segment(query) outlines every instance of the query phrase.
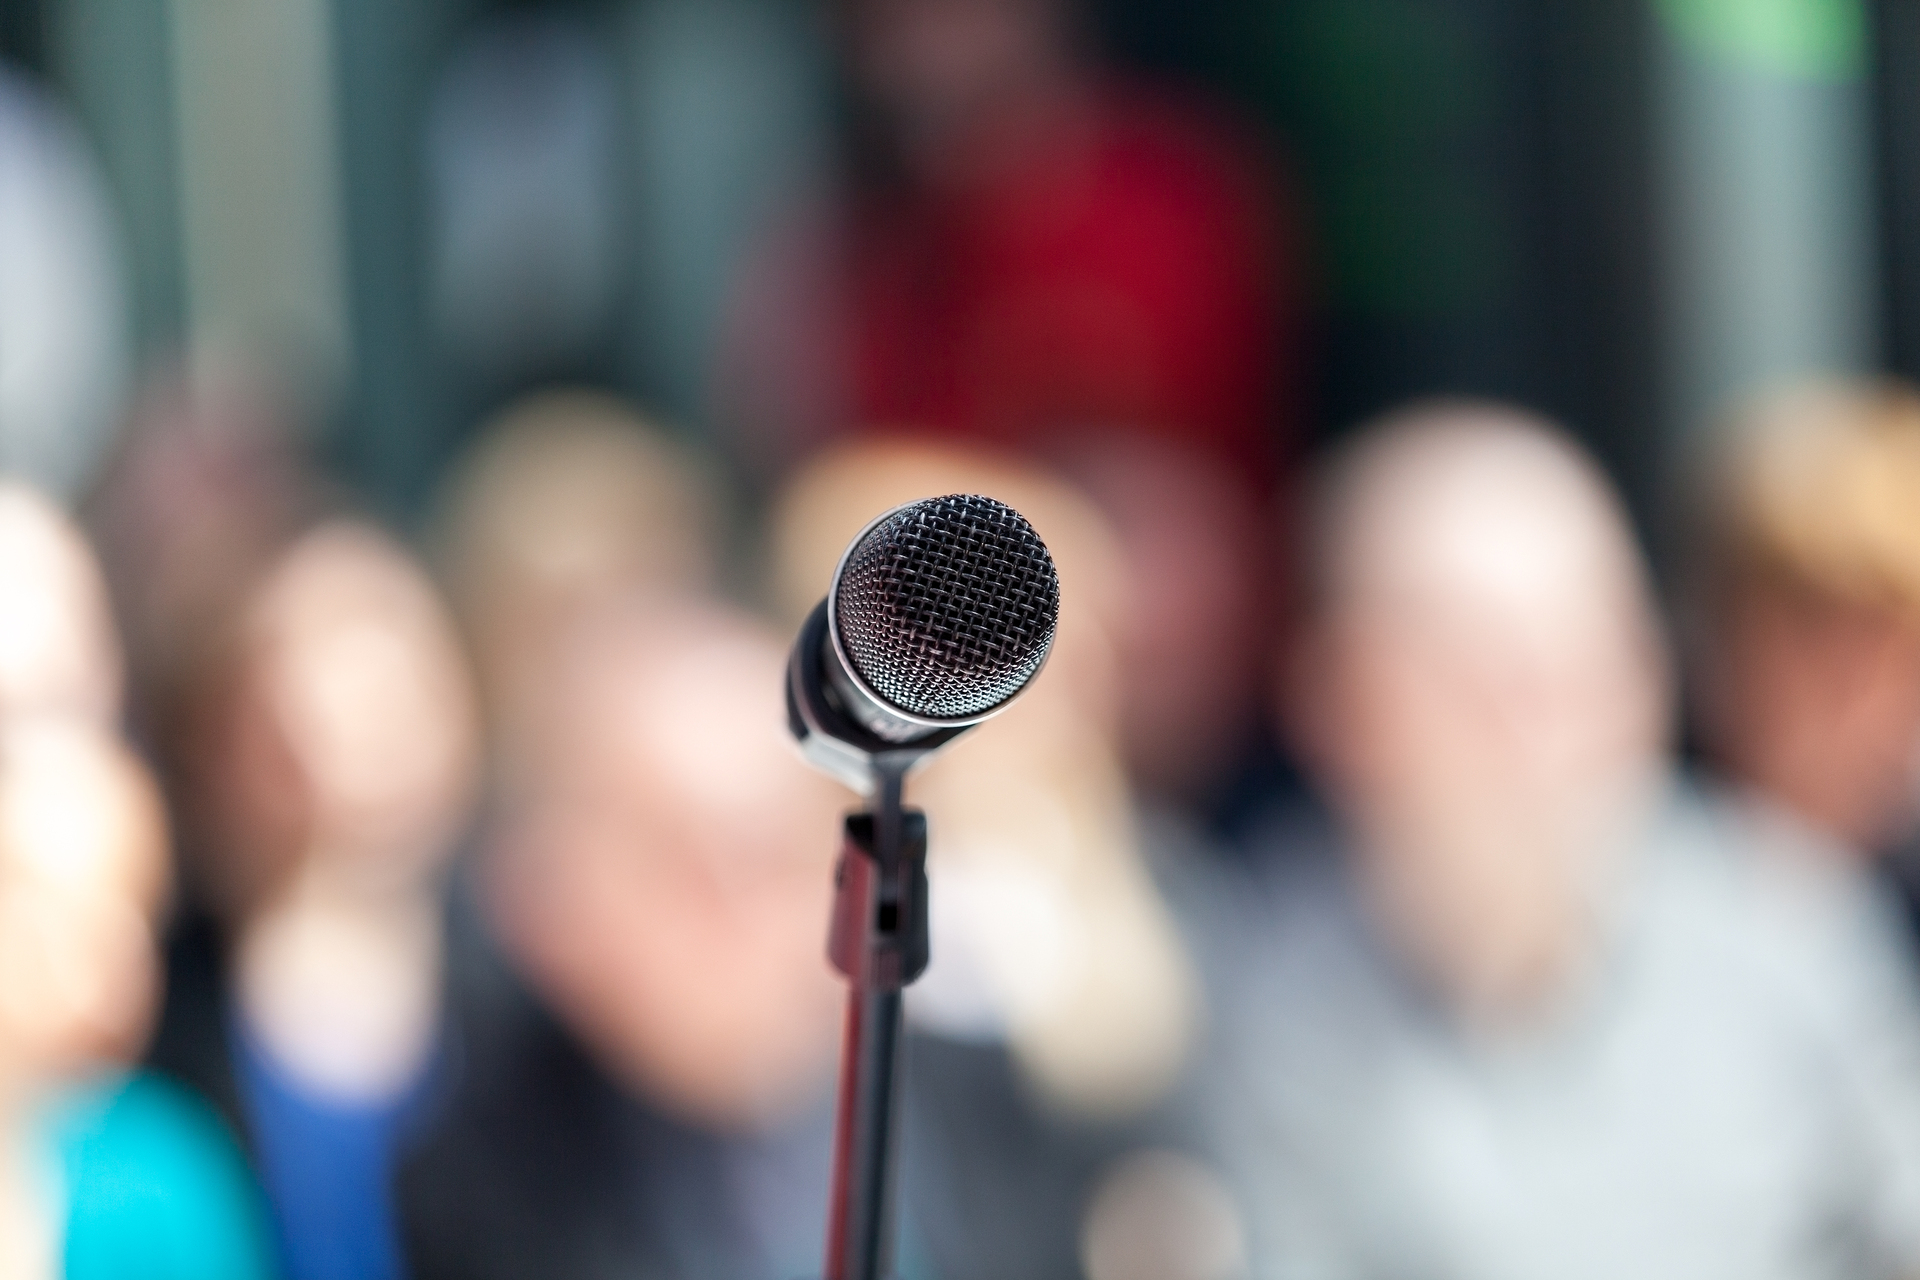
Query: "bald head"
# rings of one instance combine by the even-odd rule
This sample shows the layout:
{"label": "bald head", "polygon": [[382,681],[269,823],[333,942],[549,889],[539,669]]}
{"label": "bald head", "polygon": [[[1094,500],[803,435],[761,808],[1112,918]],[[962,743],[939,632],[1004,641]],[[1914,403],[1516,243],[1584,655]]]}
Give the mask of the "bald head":
{"label": "bald head", "polygon": [[1315,610],[1293,679],[1293,720],[1305,754],[1339,808],[1401,931],[1445,983],[1499,1003],[1547,975],[1573,926],[1574,902],[1662,755],[1667,692],[1650,599],[1626,521],[1597,469],[1558,430],[1498,405],[1445,404],[1407,410],[1374,426],[1333,465],[1323,491],[1314,568]]}
{"label": "bald head", "polygon": [[1311,581],[1321,607],[1371,606],[1411,593],[1475,591],[1489,598],[1502,597],[1540,612],[1580,597],[1629,610],[1645,608],[1640,566],[1624,514],[1599,469],[1551,423],[1498,404],[1438,402],[1383,418],[1333,462],[1319,491]]}

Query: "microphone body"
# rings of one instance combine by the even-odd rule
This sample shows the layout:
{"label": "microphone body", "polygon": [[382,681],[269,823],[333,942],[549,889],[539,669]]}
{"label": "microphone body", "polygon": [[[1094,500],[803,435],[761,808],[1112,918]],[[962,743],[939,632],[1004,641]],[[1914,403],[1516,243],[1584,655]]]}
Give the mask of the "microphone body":
{"label": "microphone body", "polygon": [[828,952],[849,983],[827,1245],[826,1280],[886,1280],[892,1262],[898,1100],[904,1073],[901,1055],[902,990],[923,973],[930,956],[925,865],[927,833],[924,814],[902,805],[906,774],[966,730],[1004,708],[1040,670],[1052,645],[1060,589],[1050,555],[1023,516],[990,498],[954,494],[902,506],[877,518],[853,541],[836,569],[828,594],[804,624],[791,653],[785,690],[790,728],[808,760],[858,792],[871,807],[846,819]]}

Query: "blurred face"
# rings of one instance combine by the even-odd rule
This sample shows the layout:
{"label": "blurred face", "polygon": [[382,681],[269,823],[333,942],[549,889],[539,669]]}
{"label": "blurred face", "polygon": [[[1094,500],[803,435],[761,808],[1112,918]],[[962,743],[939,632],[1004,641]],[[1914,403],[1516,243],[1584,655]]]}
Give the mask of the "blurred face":
{"label": "blurred face", "polygon": [[270,878],[280,860],[321,859],[334,871],[371,888],[405,886],[434,871],[446,855],[472,790],[476,751],[475,710],[451,626],[418,571],[395,546],[366,528],[344,523],[324,528],[298,544],[268,580],[248,611],[239,684],[220,776],[211,781],[228,813],[230,872],[241,883]]}
{"label": "blurred face", "polygon": [[922,148],[940,150],[1012,98],[1052,75],[1067,61],[1068,37],[1065,5],[1058,0],[853,0],[849,6],[855,75],[867,93],[891,118],[911,153]]}
{"label": "blurred face", "polygon": [[120,661],[101,576],[89,548],[68,519],[39,494],[19,486],[0,483],[0,710],[11,712],[50,710],[69,711],[108,723],[117,713],[120,685]]}
{"label": "blurred face", "polygon": [[1265,539],[1251,495],[1214,463],[1144,442],[1107,441],[1078,460],[1072,468],[1112,520],[1124,552],[1131,590],[1117,627],[1121,671],[1153,674],[1122,683],[1124,746],[1134,780],[1151,793],[1176,800],[1204,800],[1220,788],[1246,748],[1257,713],[1257,627],[1264,614],[1258,559]]}
{"label": "blurred face", "polygon": [[476,656],[490,709],[498,721],[511,722],[524,698],[538,696],[555,644],[571,620],[635,591],[671,594],[703,590],[714,577],[718,519],[716,496],[697,463],[614,401],[580,392],[545,394],[512,414],[476,449],[451,488],[440,534],[442,564]]}
{"label": "blurred face", "polygon": [[1432,978],[1470,1006],[1500,1009],[1545,993],[1579,940],[1584,904],[1658,759],[1663,714],[1657,663],[1633,565],[1622,535],[1592,495],[1562,476],[1527,495],[1504,485],[1396,495],[1394,502],[1360,505],[1340,579],[1296,679],[1310,714],[1308,753],[1358,839],[1362,874],[1390,932]]}
{"label": "blurred face", "polygon": [[1776,586],[1753,584],[1737,593],[1722,617],[1711,670],[1704,672],[1708,731],[1733,773],[1863,853],[1875,853],[1913,821],[1915,764],[1920,764],[1920,627],[1890,611],[1858,607]]}
{"label": "blurred face", "polygon": [[0,782],[0,1083],[44,1083],[72,1077],[98,1066],[128,1062],[138,1054],[148,1028],[156,982],[151,921],[161,892],[163,841],[157,797],[145,775],[97,730],[49,721],[15,726],[4,733],[4,782]]}
{"label": "blurred face", "polygon": [[732,619],[705,618],[671,634],[603,636],[577,655],[527,811],[495,866],[492,897],[509,939],[544,991],[605,1062],[655,1099],[690,1117],[725,1128],[772,1121],[813,1098],[832,1062],[841,993],[824,957],[840,797],[807,769],[785,740],[776,697],[784,656],[770,639]]}
{"label": "blurred face", "polygon": [[160,370],[142,391],[132,421],[91,504],[90,521],[97,532],[142,684],[141,695],[167,697],[196,654],[209,620],[227,616],[235,587],[252,579],[312,494],[288,444],[299,435],[269,392],[233,370],[213,372],[197,368],[190,377],[180,370]]}

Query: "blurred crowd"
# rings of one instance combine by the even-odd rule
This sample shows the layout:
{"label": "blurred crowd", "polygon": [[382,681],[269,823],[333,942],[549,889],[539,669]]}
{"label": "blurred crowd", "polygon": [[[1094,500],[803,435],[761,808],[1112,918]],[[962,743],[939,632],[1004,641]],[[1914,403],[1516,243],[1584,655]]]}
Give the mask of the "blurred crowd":
{"label": "blurred crowd", "polygon": [[910,992],[900,1280],[1647,1280],[1920,1278],[1920,390],[1887,380],[1799,381],[1731,408],[1676,471],[1671,563],[1657,584],[1609,477],[1564,428],[1521,405],[1423,400],[1306,449],[1307,245],[1283,170],[1221,107],[1100,66],[1064,5],[1043,0],[846,0],[832,32],[847,100],[845,170],[768,218],[714,317],[709,421],[673,426],[605,385],[538,372],[596,312],[594,193],[564,143],[600,126],[591,51],[517,17],[463,46],[435,100],[436,179],[461,193],[437,288],[473,366],[474,425],[417,522],[385,520],[314,445],[295,386],[240,358],[132,361],[109,202],[80,133],[45,89],[0,66],[0,1230],[0,1277],[28,1280],[506,1280],[519,1277],[799,1280],[821,1268],[844,991],[824,956],[839,821],[857,800],[800,761],[779,698],[787,646],[856,531],[894,504],[957,491],[995,496],[1031,519],[1064,583],[1056,648],[1031,692],[912,778],[907,799],[929,813],[933,967]]}

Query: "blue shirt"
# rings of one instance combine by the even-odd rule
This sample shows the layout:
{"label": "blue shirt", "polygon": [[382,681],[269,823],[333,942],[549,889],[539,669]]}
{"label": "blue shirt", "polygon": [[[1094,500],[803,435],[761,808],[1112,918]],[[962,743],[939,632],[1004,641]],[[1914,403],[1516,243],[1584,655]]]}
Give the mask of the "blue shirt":
{"label": "blue shirt", "polygon": [[340,1100],[320,1095],[291,1076],[236,1016],[229,1031],[239,1095],[254,1138],[262,1178],[270,1199],[286,1268],[291,1280],[398,1280],[402,1273],[391,1190],[397,1143],[426,1090],[427,1075],[395,1096],[368,1100]]}

